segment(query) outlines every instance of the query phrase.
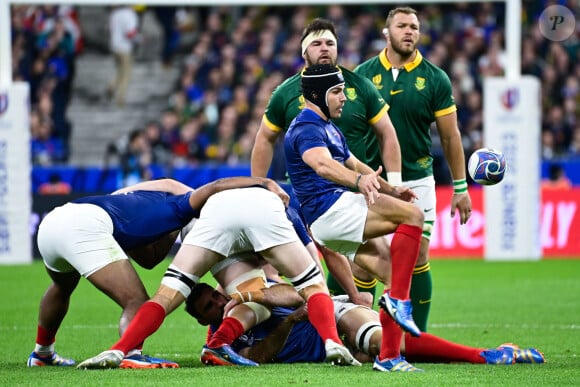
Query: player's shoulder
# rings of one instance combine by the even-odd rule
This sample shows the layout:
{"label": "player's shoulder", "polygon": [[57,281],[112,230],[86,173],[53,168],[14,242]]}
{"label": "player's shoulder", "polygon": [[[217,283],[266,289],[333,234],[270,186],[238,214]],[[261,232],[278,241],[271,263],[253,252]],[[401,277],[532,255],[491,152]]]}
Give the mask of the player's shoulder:
{"label": "player's shoulder", "polygon": [[423,68],[423,71],[427,72],[437,77],[448,78],[448,76],[446,72],[440,67],[436,65],[424,57],[423,57],[421,62],[419,66]]}
{"label": "player's shoulder", "polygon": [[286,90],[289,88],[294,87],[298,84],[299,86],[301,78],[301,74],[297,73],[285,79],[276,89],[277,90]]}
{"label": "player's shoulder", "polygon": [[379,63],[380,63],[378,55],[375,55],[356,66],[354,70],[355,73],[359,74],[364,73],[370,69],[374,69],[378,62]]}
{"label": "player's shoulder", "polygon": [[346,68],[339,66],[343,74],[345,81],[346,87],[353,87],[357,89],[366,89],[370,87],[372,88],[374,87],[368,78],[361,74],[359,74]]}

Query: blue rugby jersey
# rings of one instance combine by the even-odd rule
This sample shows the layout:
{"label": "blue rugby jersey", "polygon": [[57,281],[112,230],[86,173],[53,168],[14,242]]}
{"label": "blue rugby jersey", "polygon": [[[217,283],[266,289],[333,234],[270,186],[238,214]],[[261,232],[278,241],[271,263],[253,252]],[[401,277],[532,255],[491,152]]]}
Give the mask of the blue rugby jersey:
{"label": "blue rugby jersey", "polygon": [[174,195],[166,192],[152,191],[134,191],[126,193],[113,195],[90,196],[74,200],[73,203],[87,203],[96,205],[104,209],[110,216],[114,225],[113,237],[125,251],[153,242],[170,232],[183,228],[194,217],[199,217],[199,210],[192,209],[189,203],[189,198],[192,192],[180,195]]}
{"label": "blue rugby jersey", "polygon": [[302,212],[308,224],[311,224],[329,209],[348,188],[321,177],[309,166],[302,160],[302,156],[305,151],[315,147],[324,147],[328,148],[333,158],[342,165],[351,155],[343,135],[336,125],[330,121],[326,121],[309,109],[305,108],[298,115],[292,123],[285,135],[284,144],[287,170],[295,193],[301,205]]}

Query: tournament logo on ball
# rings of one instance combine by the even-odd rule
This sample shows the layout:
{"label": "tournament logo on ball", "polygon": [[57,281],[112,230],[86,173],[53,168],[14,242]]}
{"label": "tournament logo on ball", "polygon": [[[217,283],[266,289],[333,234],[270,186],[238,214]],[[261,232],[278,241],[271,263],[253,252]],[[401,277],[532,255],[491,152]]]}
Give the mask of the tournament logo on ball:
{"label": "tournament logo on ball", "polygon": [[4,114],[7,111],[8,107],[8,94],[6,93],[0,93],[0,116]]}

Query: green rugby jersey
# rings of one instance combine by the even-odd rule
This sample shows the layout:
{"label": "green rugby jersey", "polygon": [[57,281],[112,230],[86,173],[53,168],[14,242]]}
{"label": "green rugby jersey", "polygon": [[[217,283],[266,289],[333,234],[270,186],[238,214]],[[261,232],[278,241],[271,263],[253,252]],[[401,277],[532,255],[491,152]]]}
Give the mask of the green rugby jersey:
{"label": "green rugby jersey", "polygon": [[[345,136],[349,149],[359,160],[370,165],[383,165],[376,137],[370,126],[382,118],[387,112],[389,107],[370,81],[364,77],[340,66],[345,80],[345,94],[347,99],[345,103],[341,117],[333,120]],[[305,105],[304,98],[301,93],[301,74],[299,73],[287,79],[275,89],[268,103],[264,116],[264,122],[272,130],[278,132],[287,130],[291,122]],[[376,159],[371,163],[368,157],[369,154]],[[372,149],[376,151],[368,153],[367,149]],[[372,136],[367,136],[370,130]]]}
{"label": "green rugby jersey", "polygon": [[449,78],[445,72],[422,57],[418,50],[415,60],[400,69],[396,82],[393,78],[392,66],[386,57],[386,48],[379,55],[372,58],[359,65],[354,71],[370,79],[376,88],[390,106],[389,115],[396,130],[401,149],[402,159],[402,181],[414,180],[433,175],[431,147],[430,125],[437,117],[449,114],[457,110],[452,93],[452,87]]}

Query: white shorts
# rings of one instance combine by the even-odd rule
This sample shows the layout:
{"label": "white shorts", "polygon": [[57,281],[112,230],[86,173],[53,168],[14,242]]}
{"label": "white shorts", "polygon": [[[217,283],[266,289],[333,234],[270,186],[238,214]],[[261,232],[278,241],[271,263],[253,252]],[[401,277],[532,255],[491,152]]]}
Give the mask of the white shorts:
{"label": "white shorts", "polygon": [[260,252],[271,247],[298,241],[299,239],[291,223],[286,216],[284,204],[277,195],[263,188],[245,188],[222,191],[211,196],[202,208],[200,216],[189,233],[185,237],[183,243],[208,249],[226,257],[239,252],[250,251]]}
{"label": "white shorts", "polygon": [[56,272],[71,272],[75,270],[86,278],[96,271],[113,262],[129,258],[113,237],[113,223],[107,212],[96,205],[81,203],[69,203],[50,211],[39,225],[38,236],[38,247],[47,268]]}
{"label": "white shorts", "polygon": [[421,209],[424,215],[424,221],[434,222],[436,217],[436,200],[435,181],[433,176],[429,176],[424,178],[416,180],[403,182],[403,186],[407,187],[413,190],[416,195],[417,195],[418,199],[414,201],[414,204]]}
{"label": "white shorts", "polygon": [[364,229],[366,222],[368,211],[368,207],[364,195],[348,191],[342,194],[338,200],[321,216],[313,222],[310,228],[315,239],[321,244],[348,257],[349,259],[353,260],[357,250],[363,242]]}

